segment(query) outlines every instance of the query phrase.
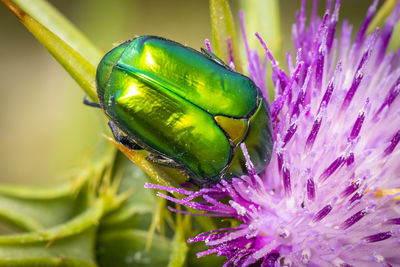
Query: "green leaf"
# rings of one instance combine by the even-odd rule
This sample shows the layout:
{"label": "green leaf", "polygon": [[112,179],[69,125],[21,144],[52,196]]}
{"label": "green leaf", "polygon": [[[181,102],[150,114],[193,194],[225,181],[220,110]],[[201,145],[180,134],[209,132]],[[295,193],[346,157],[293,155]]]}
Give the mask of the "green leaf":
{"label": "green leaf", "polygon": [[[4,222],[9,226],[13,226],[23,231],[36,231],[44,228],[43,224],[42,224],[37,220],[26,215],[22,213],[13,211],[7,207],[1,206],[0,209],[0,220]],[[8,233],[10,229],[7,229],[6,233]],[[23,209],[25,210],[25,206]],[[0,203],[2,202],[1,200]]]}
{"label": "green leaf", "polygon": [[92,202],[93,189],[85,178],[84,182],[67,184],[55,188],[54,193],[50,188],[34,190],[33,188],[5,186],[1,188],[0,206],[6,204],[4,211],[8,219],[12,213],[19,220],[26,219],[30,222],[34,221],[38,225],[35,230],[31,223],[25,229],[33,232],[4,235],[0,235],[0,266],[96,266],[94,249],[97,231],[97,225],[103,211],[103,203],[102,198]]}
{"label": "green leaf", "polygon": [[72,266],[93,267],[97,266],[96,264],[94,252],[94,245],[96,238],[96,227],[91,227],[86,230],[76,235],[69,236],[50,243],[46,241],[41,241],[26,243],[20,243],[20,242],[4,244],[0,244],[0,266],[25,266],[29,267],[36,266]]}
{"label": "green leaf", "polygon": [[214,53],[225,62],[229,62],[230,57],[229,53],[228,38],[230,38],[232,45],[232,49],[236,71],[241,72],[242,70],[238,48],[237,38],[232,14],[229,4],[227,0],[210,0],[210,13],[211,17],[212,33],[214,45]]}
{"label": "green leaf", "polygon": [[163,238],[157,235],[153,237],[152,245],[149,250],[146,250],[147,231],[135,230],[117,230],[100,234],[97,247],[97,256],[99,265],[103,267],[112,267],[117,266],[121,267],[130,266],[141,267],[150,266],[154,267],[161,266],[163,267],[167,265],[170,253],[171,253],[171,242],[167,238]]}
{"label": "green leaf", "polygon": [[60,224],[70,219],[87,206],[87,200],[90,193],[86,182],[79,181],[71,182],[46,188],[39,188],[23,186],[14,186],[6,185],[0,186],[0,218],[11,225],[15,226],[22,230],[29,231],[35,231]]}
{"label": "green leaf", "polygon": [[47,242],[55,240],[76,234],[84,231],[92,226],[97,224],[102,214],[103,210],[103,203],[101,199],[99,199],[91,205],[83,212],[65,223],[50,228],[44,229],[36,232],[20,233],[22,234],[4,235],[0,236],[0,245],[5,244],[21,244],[38,242],[47,241]]}
{"label": "green leaf", "polygon": [[104,231],[116,229],[136,229],[147,230],[149,227],[153,210],[156,208],[156,198],[151,190],[145,190],[144,185],[148,179],[147,175],[136,165],[127,159],[122,153],[118,153],[114,166],[116,172],[113,176],[118,177],[122,176],[118,191],[119,195],[130,190],[132,193],[120,207],[106,215],[102,220],[100,230]]}
{"label": "green leaf", "polygon": [[60,198],[68,196],[75,192],[79,191],[82,186],[84,181],[80,179],[75,181],[70,181],[52,186],[46,187],[31,187],[23,185],[14,185],[0,184],[0,195],[3,196],[19,198],[23,199],[42,200],[51,200],[56,198]]}
{"label": "green leaf", "polygon": [[179,214],[177,214],[177,225],[175,230],[175,234],[171,246],[172,244],[172,251],[169,262],[168,267],[183,267],[186,260],[188,250],[188,246],[185,237],[184,232],[185,234],[185,228],[187,227],[188,223],[184,223],[181,218],[182,216]]}
{"label": "green leaf", "polygon": [[[98,243],[99,263],[102,266],[166,266],[170,253],[171,242],[166,238],[162,238],[153,232],[151,236],[149,230],[153,215],[158,206],[156,197],[154,195],[152,190],[144,190],[144,184],[148,181],[148,177],[141,169],[126,158],[122,153],[118,153],[114,166],[114,179],[120,179],[120,184],[118,192],[122,194],[128,190],[133,191],[130,195],[120,207],[106,215],[102,220],[100,225],[99,234],[100,238]],[[159,256],[160,252],[163,256],[160,260]],[[165,224],[163,220],[160,224]]]}

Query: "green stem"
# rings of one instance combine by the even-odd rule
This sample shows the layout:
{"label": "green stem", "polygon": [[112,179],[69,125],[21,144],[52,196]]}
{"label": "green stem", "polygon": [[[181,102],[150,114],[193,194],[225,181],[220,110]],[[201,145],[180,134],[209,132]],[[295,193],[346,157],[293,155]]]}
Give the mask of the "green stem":
{"label": "green stem", "polygon": [[230,56],[229,52],[228,39],[231,38],[232,50],[236,71],[242,72],[242,68],[241,64],[238,50],[238,46],[234,23],[232,13],[229,5],[227,0],[210,0],[210,10],[212,29],[212,33],[214,44],[215,54],[225,62],[229,62]]}
{"label": "green stem", "polygon": [[16,5],[9,0],[1,0],[17,17],[25,26],[38,40],[55,58],[82,88],[91,99],[93,102],[98,102],[96,90],[95,76],[96,70],[95,66],[85,59],[81,54],[77,52],[69,45],[29,15]]}
{"label": "green stem", "polygon": [[397,2],[397,0],[386,0],[385,2],[378,11],[374,17],[371,23],[368,28],[368,33],[372,33],[377,27],[381,27],[385,22],[386,20],[390,15],[392,13]]}
{"label": "green stem", "polygon": [[42,25],[46,25],[47,29],[53,33],[74,49],[74,50],[79,52],[83,57],[93,65],[96,66],[100,60],[103,53],[94,45],[62,14],[53,6],[44,0],[12,0],[18,7]]}

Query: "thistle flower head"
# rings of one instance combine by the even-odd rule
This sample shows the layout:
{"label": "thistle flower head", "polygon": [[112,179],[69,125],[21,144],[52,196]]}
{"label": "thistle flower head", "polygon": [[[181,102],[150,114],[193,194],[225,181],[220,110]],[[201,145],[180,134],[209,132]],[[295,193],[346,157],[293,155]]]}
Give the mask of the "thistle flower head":
{"label": "thistle flower head", "polygon": [[[180,189],[151,185],[146,186],[180,193],[187,196],[180,200],[164,194],[159,195],[172,201],[205,212],[204,216],[233,217],[241,223],[238,227],[219,229],[193,237],[189,242],[204,241],[209,249],[198,254],[199,257],[214,253],[227,258],[225,266],[234,265],[247,266],[255,263],[265,266],[274,266],[277,262],[282,266],[387,266],[400,264],[400,206],[398,200],[400,184],[400,71],[400,50],[388,52],[387,47],[395,24],[399,18],[400,2],[381,30],[377,29],[368,36],[367,29],[377,6],[376,0],[368,10],[364,21],[352,43],[352,27],[345,21],[339,31],[337,26],[340,1],[332,7],[332,1],[328,1],[328,9],[322,18],[316,16],[316,3],[307,27],[304,0],[301,10],[297,15],[297,22],[293,27],[293,40],[297,55],[287,54],[287,72],[283,72],[258,34],[257,36],[264,47],[273,69],[272,77],[275,87],[275,98],[270,108],[274,139],[272,160],[263,174],[257,176],[243,144],[242,149],[247,159],[249,175],[233,179],[231,183],[223,180],[217,185],[194,192]],[[250,76],[268,98],[265,79],[265,66],[259,62],[260,55],[248,48],[243,23],[242,29],[247,51]]]}

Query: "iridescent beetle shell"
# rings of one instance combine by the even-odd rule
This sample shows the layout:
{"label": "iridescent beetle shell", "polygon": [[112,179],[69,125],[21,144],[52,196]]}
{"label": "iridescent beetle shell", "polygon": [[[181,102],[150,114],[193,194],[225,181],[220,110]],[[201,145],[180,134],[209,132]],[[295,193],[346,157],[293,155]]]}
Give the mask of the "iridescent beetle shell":
{"label": "iridescent beetle shell", "polygon": [[244,141],[257,171],[261,172],[269,161],[272,148],[272,139],[268,106],[260,91],[249,78],[232,70],[210,52],[202,50],[202,53],[167,39],[153,36],[142,36],[126,42],[108,52],[101,61],[97,70],[97,87],[100,104],[112,123],[132,142],[151,153],[151,160],[179,168],[185,171],[195,184],[214,183],[221,179],[246,174],[245,161],[239,146]]}

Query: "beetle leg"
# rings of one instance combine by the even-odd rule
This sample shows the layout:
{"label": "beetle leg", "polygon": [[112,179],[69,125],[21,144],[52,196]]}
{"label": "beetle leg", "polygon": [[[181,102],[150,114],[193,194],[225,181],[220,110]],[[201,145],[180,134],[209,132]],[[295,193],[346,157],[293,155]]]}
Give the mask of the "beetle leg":
{"label": "beetle leg", "polygon": [[151,154],[150,155],[146,157],[146,159],[154,163],[165,166],[173,168],[177,168],[182,167],[181,165],[177,163],[173,160],[162,156]]}
{"label": "beetle leg", "polygon": [[100,104],[92,102],[91,102],[88,100],[86,94],[83,99],[83,104],[87,105],[88,106],[99,108],[102,108]]}
{"label": "beetle leg", "polygon": [[125,135],[123,133],[112,121],[109,121],[108,124],[111,130],[115,140],[125,146],[131,149],[136,150],[140,150],[144,149],[131,140]]}

